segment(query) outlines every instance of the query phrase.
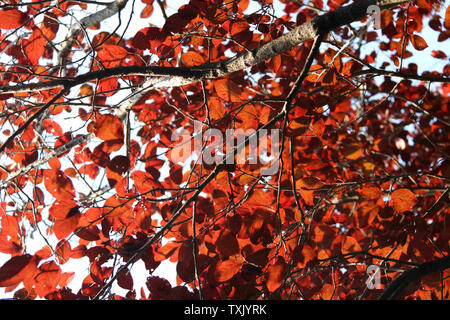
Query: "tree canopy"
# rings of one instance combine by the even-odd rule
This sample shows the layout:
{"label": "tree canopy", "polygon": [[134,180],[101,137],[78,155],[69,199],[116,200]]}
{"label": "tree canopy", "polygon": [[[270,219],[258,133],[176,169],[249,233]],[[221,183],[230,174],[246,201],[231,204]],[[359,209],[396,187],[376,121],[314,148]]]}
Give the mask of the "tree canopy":
{"label": "tree canopy", "polygon": [[[450,299],[449,156],[450,63],[444,48],[450,39],[450,6],[436,0],[288,0],[188,0],[183,2],[167,0],[117,0],[110,2],[53,0],[33,1],[5,0],[0,5],[0,254],[8,257],[0,268],[0,287],[17,299],[335,299]],[[166,260],[176,267],[176,283],[153,273]],[[138,280],[131,272],[137,262],[144,263],[146,275]],[[67,269],[68,262],[88,260],[87,270]],[[81,288],[73,288],[73,279],[84,271]],[[424,70],[424,60],[436,62]]]}

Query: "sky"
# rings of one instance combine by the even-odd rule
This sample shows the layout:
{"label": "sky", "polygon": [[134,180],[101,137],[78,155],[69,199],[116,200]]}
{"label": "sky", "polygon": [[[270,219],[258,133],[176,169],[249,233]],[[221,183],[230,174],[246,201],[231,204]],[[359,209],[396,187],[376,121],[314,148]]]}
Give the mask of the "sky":
{"label": "sky", "polygon": [[[406,60],[405,67],[411,61],[415,61],[418,65],[418,73],[428,70],[442,70],[442,66],[449,62],[431,58],[431,54],[432,50],[439,50],[448,53],[448,40],[445,42],[437,42],[437,32],[430,32],[427,22],[424,25],[424,35],[429,47],[421,52],[413,50],[414,56],[410,59]],[[75,293],[81,288],[81,284],[83,280],[89,273],[89,261],[87,257],[82,259],[73,259],[61,266],[63,272],[75,271],[75,277],[69,285]],[[132,36],[140,29],[148,26],[149,22],[159,27],[163,27],[164,21],[159,6],[155,3],[154,8],[154,12],[150,19],[143,19],[133,18],[130,27],[125,34],[125,38]],[[165,261],[156,270],[153,275],[164,277],[171,282],[172,286],[176,286],[176,277],[175,264]],[[135,283],[144,286],[144,290],[148,295],[148,291],[145,285],[145,280],[149,275],[142,262],[138,261],[132,266],[131,273]],[[44,246],[44,242],[36,232],[34,240],[27,242],[27,248],[31,254]],[[77,129],[81,125],[72,120],[61,116],[57,119],[64,130]],[[113,31],[117,23],[117,15],[102,22],[102,31]],[[169,16],[177,11],[178,7],[188,2],[187,0],[181,1],[169,1],[168,7],[166,11]],[[131,6],[132,1],[130,1],[122,12],[122,19],[127,20],[132,13]],[[283,16],[282,6],[275,0],[274,15],[278,17]],[[135,4],[134,14],[137,18],[144,5],[141,1],[137,0]],[[252,12],[256,11],[261,7],[254,1],[250,1],[250,5],[246,12]],[[378,50],[380,58],[376,62],[377,65],[381,65],[382,59],[389,60],[389,56],[384,52]],[[0,298],[7,298],[12,297],[13,292],[5,293],[3,288],[0,288]],[[113,292],[124,295],[127,292],[114,284],[112,290]],[[113,96],[118,102],[128,94],[125,91]],[[363,47],[369,53],[376,48],[376,42]],[[10,258],[7,255],[0,253],[0,266]],[[50,236],[50,242],[56,244],[58,241],[55,236]],[[140,295],[140,286],[135,286],[138,299]],[[168,174],[166,166],[162,173],[162,179]],[[449,5],[450,0],[445,0],[444,9]],[[82,11],[74,14],[79,17],[84,16]],[[117,32],[120,34],[124,30],[123,25]],[[75,185],[76,190],[80,190],[78,185]],[[91,9],[95,5],[89,5]],[[373,30],[373,25],[369,29]],[[52,196],[48,195],[47,199]],[[76,246],[76,242],[72,246]]]}

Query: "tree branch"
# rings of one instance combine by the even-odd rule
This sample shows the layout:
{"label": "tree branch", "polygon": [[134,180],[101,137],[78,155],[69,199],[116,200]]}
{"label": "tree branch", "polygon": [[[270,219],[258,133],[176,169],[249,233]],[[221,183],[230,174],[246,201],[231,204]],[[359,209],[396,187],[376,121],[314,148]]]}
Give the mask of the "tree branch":
{"label": "tree branch", "polygon": [[410,269],[404,272],[395,279],[383,292],[378,299],[381,300],[395,300],[400,298],[409,285],[419,280],[425,276],[431,273],[437,272],[441,272],[446,269],[450,267],[450,255],[442,258],[429,262],[424,263],[415,268]]}
{"label": "tree branch", "polygon": [[[114,76],[135,75],[143,75],[153,77],[143,83],[142,88],[152,89],[164,87],[172,87],[186,85],[203,80],[218,78],[263,62],[291,49],[304,41],[326,35],[332,30],[363,18],[367,13],[367,8],[371,5],[378,5],[381,9],[385,9],[408,2],[404,0],[360,0],[317,17],[299,26],[282,36],[251,51],[245,51],[231,58],[215,63],[208,63],[192,68],[163,67],[149,66],[128,66],[86,73],[70,79],[63,78],[46,82],[0,87],[0,94],[18,92],[44,90],[67,85],[74,86],[92,80],[98,80]],[[126,0],[116,1],[122,3]]]}
{"label": "tree branch", "polygon": [[[114,15],[118,12],[124,8],[128,0],[116,0],[105,8],[99,11],[84,18],[78,23],[74,24],[69,31],[64,41],[57,57],[58,65],[60,69],[60,74],[64,70],[64,66],[66,65],[68,56],[77,37],[82,30],[87,28],[100,22]],[[63,75],[65,76],[65,71]]]}

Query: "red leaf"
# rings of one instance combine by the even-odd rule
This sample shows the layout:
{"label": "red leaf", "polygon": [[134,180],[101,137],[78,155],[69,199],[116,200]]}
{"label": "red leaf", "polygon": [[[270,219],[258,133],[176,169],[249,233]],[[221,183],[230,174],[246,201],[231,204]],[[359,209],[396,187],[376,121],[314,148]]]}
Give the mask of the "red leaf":
{"label": "red leaf", "polygon": [[39,271],[35,277],[35,289],[38,296],[43,297],[52,292],[56,290],[56,286],[60,283],[62,273],[60,267],[53,261],[49,261],[51,262],[46,262],[39,267]]}
{"label": "red leaf", "polygon": [[101,94],[104,96],[108,97],[113,95],[118,92],[117,91],[117,90],[120,86],[119,82],[117,77],[111,77],[113,78],[101,79],[99,82],[97,93]]}
{"label": "red leaf", "polygon": [[214,87],[216,91],[216,92],[220,98],[226,101],[237,102],[239,102],[243,100],[242,94],[243,92],[242,88],[239,87],[229,79],[222,79],[218,80],[214,80]]}
{"label": "red leaf", "polygon": [[154,9],[153,6],[154,5],[148,4],[147,5],[142,11],[140,17],[143,18],[147,18],[151,16],[153,12]]}
{"label": "red leaf", "polygon": [[56,254],[56,258],[59,264],[64,264],[70,259],[71,253],[71,247],[69,242],[65,240],[60,240],[56,246],[55,250]]}
{"label": "red leaf", "polygon": [[445,28],[450,30],[450,5],[449,5],[446,10],[445,16],[444,25]]}
{"label": "red leaf", "polygon": [[382,195],[382,191],[378,186],[369,184],[370,185],[366,185],[359,190],[360,194],[365,198],[370,199],[377,199],[381,197]]}
{"label": "red leaf", "polygon": [[49,210],[49,215],[50,213],[51,218],[58,220],[63,220],[71,217],[79,213],[78,208],[78,206],[75,201],[71,200],[62,199],[55,201]]}
{"label": "red leaf", "polygon": [[220,261],[214,266],[213,271],[213,277],[215,281],[220,282],[218,283],[227,281],[233,277],[234,275],[240,271],[242,264],[242,262],[237,261],[234,259],[229,259],[224,261]]}
{"label": "red leaf", "polygon": [[342,239],[341,248],[342,254],[344,254],[361,251],[362,250],[356,239],[350,236],[345,236],[343,240]]}
{"label": "red leaf", "polygon": [[197,66],[203,64],[205,61],[204,57],[199,53],[194,51],[189,51],[187,52],[182,54],[181,59],[184,65],[189,66]]}
{"label": "red leaf", "polygon": [[417,35],[413,35],[413,36],[411,39],[412,44],[416,50],[421,51],[428,47],[428,45],[424,39],[421,36]]}
{"label": "red leaf", "polygon": [[132,178],[139,193],[144,194],[156,188],[157,188],[161,187],[160,183],[150,174],[146,172],[142,171],[134,171],[131,175]]}
{"label": "red leaf", "polygon": [[100,47],[102,48],[98,53],[98,59],[107,67],[115,67],[120,66],[128,54],[128,51],[124,48],[120,46],[114,45],[107,45]]}
{"label": "red leaf", "polygon": [[286,271],[286,265],[284,259],[281,257],[277,257],[276,262],[268,267],[267,273],[268,275],[266,285],[269,292],[273,292],[280,287],[284,280]]}
{"label": "red leaf", "polygon": [[45,14],[44,19],[42,23],[40,28],[42,32],[49,41],[53,40],[56,36],[56,34],[59,28],[59,23],[58,23],[56,15],[51,12],[49,12]]}
{"label": "red leaf", "polygon": [[75,196],[75,191],[71,181],[65,174],[63,171],[51,169],[46,169],[48,170],[44,170],[44,184],[48,192],[57,199],[73,199]]}
{"label": "red leaf", "polygon": [[24,279],[32,277],[36,269],[35,258],[34,260],[32,255],[27,254],[25,255],[17,256],[13,257],[3,265],[0,269],[0,287],[7,287],[11,286],[16,285],[23,281]]}
{"label": "red leaf", "polygon": [[32,64],[37,64],[40,58],[41,58],[45,51],[46,40],[41,31],[37,28],[33,31],[33,32],[29,39],[26,42],[24,46],[26,55]]}
{"label": "red leaf", "polygon": [[392,193],[391,198],[391,204],[395,211],[399,213],[408,212],[406,211],[411,211],[412,207],[417,204],[418,201],[415,195],[410,190],[406,189],[397,189]]}
{"label": "red leaf", "polygon": [[240,250],[238,242],[236,238],[236,235],[232,233],[228,230],[223,230],[220,234],[216,242],[217,251],[223,256],[226,257],[232,256],[240,253]]}
{"label": "red leaf", "polygon": [[124,271],[118,276],[118,285],[124,289],[129,290],[133,290],[133,279],[129,270],[128,269]]}
{"label": "red leaf", "polygon": [[71,217],[63,220],[56,220],[53,226],[53,230],[57,239],[63,239],[67,237],[73,232],[77,229],[79,222],[79,218],[80,218],[79,214],[76,215]]}
{"label": "red leaf", "polygon": [[95,135],[99,138],[105,141],[114,140],[119,140],[123,141],[124,137],[124,128],[123,124],[116,116],[107,114],[108,115],[98,115],[95,124]]}
{"label": "red leaf", "polygon": [[24,13],[16,9],[11,9],[9,10],[0,10],[0,29],[14,29],[20,27],[27,19],[27,15]]}

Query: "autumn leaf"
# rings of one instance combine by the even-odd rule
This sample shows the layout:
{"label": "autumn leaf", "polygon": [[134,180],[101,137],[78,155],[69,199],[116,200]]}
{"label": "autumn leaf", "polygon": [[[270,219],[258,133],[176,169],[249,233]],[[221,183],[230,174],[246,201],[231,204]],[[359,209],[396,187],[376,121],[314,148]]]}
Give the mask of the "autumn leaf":
{"label": "autumn leaf", "polygon": [[133,288],[133,279],[129,270],[127,269],[118,276],[117,281],[119,282],[117,282],[120,287],[127,290],[132,290]]}
{"label": "autumn leaf", "polygon": [[444,27],[449,30],[450,30],[450,5],[449,5],[446,10],[445,14],[444,23]]}
{"label": "autumn leaf", "polygon": [[369,185],[364,185],[359,191],[361,195],[365,198],[370,199],[377,199],[381,197],[382,195],[382,191],[378,186],[371,184],[367,184]]}
{"label": "autumn leaf", "polygon": [[142,171],[134,171],[131,176],[139,193],[144,194],[145,194],[152,190],[160,187],[160,185],[156,179],[150,174],[146,172]]}
{"label": "autumn leaf", "polygon": [[362,251],[362,250],[356,239],[350,236],[344,236],[344,237],[341,243],[341,250],[344,255],[349,253],[358,252]]}
{"label": "autumn leaf", "polygon": [[110,67],[115,67],[121,65],[123,61],[128,54],[128,51],[124,48],[120,46],[116,45],[107,45],[102,47],[100,51],[98,53],[98,59],[107,66]]}
{"label": "autumn leaf", "polygon": [[42,21],[40,29],[47,40],[54,40],[59,29],[59,24],[57,20],[57,16],[53,13],[49,12],[45,14],[43,22]]}
{"label": "autumn leaf", "polygon": [[221,282],[225,282],[232,278],[234,275],[240,271],[242,264],[242,263],[237,261],[233,259],[229,259],[224,261],[220,261],[214,266],[213,270],[213,276],[214,280],[220,283]]}
{"label": "autumn leaf", "polygon": [[9,9],[7,10],[0,10],[0,29],[15,29],[19,27],[26,22],[27,18],[27,15],[23,12],[19,10],[15,9]]}
{"label": "autumn leaf", "polygon": [[239,253],[240,251],[238,242],[235,235],[229,231],[227,230],[223,230],[220,234],[217,240],[216,244],[218,252],[223,256],[228,257],[228,256],[232,256]]}
{"label": "autumn leaf", "polygon": [[33,32],[29,39],[26,42],[24,46],[26,55],[32,64],[37,64],[39,60],[42,56],[43,55],[45,50],[46,40],[42,33],[39,29],[36,28]]}
{"label": "autumn leaf", "polygon": [[218,80],[214,80],[214,87],[218,96],[225,101],[234,102],[238,102],[242,101],[243,96],[243,92],[242,88],[241,88],[228,79],[222,79]]}
{"label": "autumn leaf", "polygon": [[38,296],[43,297],[55,290],[61,279],[62,273],[60,267],[53,261],[43,263],[40,267],[35,277],[35,286]]}
{"label": "autumn leaf", "polygon": [[428,47],[428,45],[424,39],[421,36],[417,35],[413,35],[413,36],[411,39],[412,44],[416,50],[421,51]]}
{"label": "autumn leaf", "polygon": [[32,277],[36,271],[36,264],[35,260],[32,255],[26,254],[22,255],[13,257],[4,264],[0,269],[0,287],[7,287],[11,286],[16,285],[23,281],[24,279]]}
{"label": "autumn leaf", "polygon": [[75,191],[72,182],[66,175],[63,171],[59,170],[52,169],[44,170],[44,175],[43,175],[45,187],[50,194],[57,199],[65,200],[68,199],[73,199],[75,196]]}
{"label": "autumn leaf", "polygon": [[395,211],[399,213],[403,213],[409,211],[411,211],[412,207],[416,205],[418,201],[415,195],[408,189],[401,188],[403,189],[398,189],[394,191],[391,195],[391,200],[390,202]]}
{"label": "autumn leaf", "polygon": [[286,268],[286,264],[283,258],[281,257],[277,257],[276,262],[270,265],[269,266],[267,272],[268,275],[266,284],[269,291],[269,292],[273,292],[279,288],[283,282],[285,277]]}
{"label": "autumn leaf", "polygon": [[106,115],[98,115],[95,124],[95,135],[99,138],[105,141],[115,140],[119,140],[123,141],[124,136],[124,132],[123,123],[116,117],[107,113]]}
{"label": "autumn leaf", "polygon": [[189,66],[197,66],[202,64],[206,61],[205,60],[202,55],[197,52],[193,51],[189,51],[187,52],[182,54],[181,59],[184,65]]}

